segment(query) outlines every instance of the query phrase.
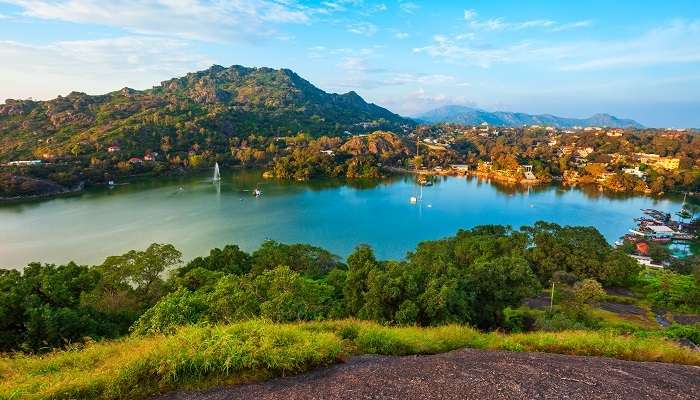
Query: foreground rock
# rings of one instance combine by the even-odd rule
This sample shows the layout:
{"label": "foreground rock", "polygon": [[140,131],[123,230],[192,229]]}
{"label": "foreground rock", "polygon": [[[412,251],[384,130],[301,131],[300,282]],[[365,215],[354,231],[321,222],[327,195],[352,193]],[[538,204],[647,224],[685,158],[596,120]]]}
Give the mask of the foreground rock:
{"label": "foreground rock", "polygon": [[466,349],[439,355],[399,357],[369,356],[356,357],[345,363],[302,375],[277,379],[262,383],[220,388],[197,392],[179,392],[160,396],[158,400],[282,399],[534,399],[696,399],[700,390],[700,367],[655,363],[641,363],[594,357],[578,357],[538,353],[520,353]]}

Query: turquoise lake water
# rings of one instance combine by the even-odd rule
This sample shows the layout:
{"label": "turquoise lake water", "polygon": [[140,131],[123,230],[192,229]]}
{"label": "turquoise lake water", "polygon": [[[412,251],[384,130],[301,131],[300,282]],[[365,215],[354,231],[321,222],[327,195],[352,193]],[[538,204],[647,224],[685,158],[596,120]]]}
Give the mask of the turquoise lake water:
{"label": "turquoise lake water", "polygon": [[[674,213],[681,206],[682,198],[666,197],[661,199],[641,196],[610,195],[593,190],[567,189],[556,186],[514,189],[479,180],[454,177],[440,178],[434,186],[424,188],[422,203],[411,205],[408,198],[419,194],[413,176],[398,176],[380,181],[343,182],[326,180],[312,183],[290,183],[262,180],[258,171],[224,171],[221,185],[214,185],[205,176],[147,179],[109,189],[105,188],[93,189],[79,196],[0,206],[0,267],[21,267],[31,261],[61,263],[71,260],[86,264],[100,263],[107,256],[145,247],[154,242],[174,244],[187,259],[206,254],[212,248],[234,242],[246,250],[254,250],[264,239],[315,244],[345,257],[359,243],[371,244],[381,258],[401,258],[420,241],[453,235],[458,229],[484,224],[507,224],[516,227],[544,220],[566,225],[596,226],[611,243],[633,227],[633,218],[640,216],[642,208],[654,208]],[[256,199],[250,191],[259,185],[264,193]]]}

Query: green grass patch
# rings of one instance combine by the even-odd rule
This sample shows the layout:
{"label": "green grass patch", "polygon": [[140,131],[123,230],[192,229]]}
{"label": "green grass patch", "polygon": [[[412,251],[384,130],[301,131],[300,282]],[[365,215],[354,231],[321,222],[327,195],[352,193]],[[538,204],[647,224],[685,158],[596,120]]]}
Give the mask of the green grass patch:
{"label": "green grass patch", "polygon": [[465,347],[471,348],[547,352],[574,355],[601,356],[640,361],[656,361],[700,366],[700,354],[684,348],[665,338],[655,336],[645,337],[586,331],[536,332],[517,334],[483,333],[466,326],[452,325],[430,328],[408,327],[389,327],[370,322],[351,320],[281,324],[256,320],[228,325],[183,327],[171,336],[135,337],[91,344],[38,356],[17,355],[0,358],[0,399],[138,399],[173,390],[199,388],[261,380],[285,374],[294,374],[337,362],[356,354],[382,354],[389,355],[434,354]]}

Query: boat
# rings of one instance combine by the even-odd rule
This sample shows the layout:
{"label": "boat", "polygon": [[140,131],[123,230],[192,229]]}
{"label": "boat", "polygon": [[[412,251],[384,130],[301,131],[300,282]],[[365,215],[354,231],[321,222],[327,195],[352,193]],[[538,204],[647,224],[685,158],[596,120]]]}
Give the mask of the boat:
{"label": "boat", "polygon": [[214,168],[214,174],[212,180],[214,182],[219,182],[221,181],[219,165],[218,166],[218,162],[216,162]]}
{"label": "boat", "polygon": [[419,184],[420,190],[419,196],[411,196],[409,200],[410,204],[416,204],[421,201],[422,201],[423,187],[424,186],[420,185]]}
{"label": "boat", "polygon": [[262,191],[260,189],[256,188],[254,191],[255,198],[256,197],[260,197],[262,195]]}

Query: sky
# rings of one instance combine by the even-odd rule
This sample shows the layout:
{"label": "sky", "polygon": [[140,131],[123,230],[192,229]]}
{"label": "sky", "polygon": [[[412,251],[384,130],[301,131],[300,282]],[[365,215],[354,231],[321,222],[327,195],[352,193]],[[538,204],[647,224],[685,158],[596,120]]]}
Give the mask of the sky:
{"label": "sky", "polygon": [[144,90],[170,78],[214,65],[289,68],[322,89],[342,93],[353,90],[366,99],[405,116],[414,116],[442,105],[459,104],[487,110],[553,114],[566,117],[587,117],[595,113],[608,113],[654,127],[700,127],[700,4],[697,0],[635,1],[552,1],[286,0],[0,0],[0,98],[48,99],[74,91],[100,95],[126,86]]}

